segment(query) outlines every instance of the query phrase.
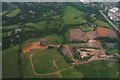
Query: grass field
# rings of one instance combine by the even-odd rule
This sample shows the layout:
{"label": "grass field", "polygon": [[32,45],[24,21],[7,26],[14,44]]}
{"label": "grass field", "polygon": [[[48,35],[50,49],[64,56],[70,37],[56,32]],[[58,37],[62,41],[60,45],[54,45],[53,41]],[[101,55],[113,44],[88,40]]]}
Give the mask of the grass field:
{"label": "grass field", "polygon": [[18,46],[14,46],[10,48],[3,51],[2,54],[2,62],[3,60],[2,64],[3,68],[2,66],[3,73],[2,74],[3,76],[1,77],[6,78],[20,78],[21,76],[20,71],[21,69],[20,68],[21,66],[19,62],[20,60],[19,56],[20,58],[18,50],[19,46],[17,45]]}
{"label": "grass field", "polygon": [[41,38],[31,39],[28,40],[23,43],[23,47],[25,47],[37,41],[40,41],[40,39],[45,38],[49,39],[50,40],[49,43],[55,45],[61,45],[63,41],[63,40],[62,36],[58,36],[57,34],[52,34]]}
{"label": "grass field", "polygon": [[92,31],[92,27],[90,27],[80,26],[80,29],[82,29],[82,31]]}
{"label": "grass field", "polygon": [[[65,68],[69,66],[70,66],[65,60],[63,56],[61,54],[56,48],[50,49],[44,49],[32,50],[31,52],[24,54],[23,53],[21,57],[22,63],[22,68],[19,62],[20,60],[19,51],[18,53],[19,46],[17,45],[3,51],[2,56],[3,54],[3,64],[1,65],[5,66],[3,68],[3,77],[6,78],[13,78],[11,77],[17,78],[21,77],[22,74],[25,78],[57,78],[58,76],[54,74],[55,75],[44,76],[40,76],[34,75],[31,69],[30,58],[29,60],[29,55],[34,54],[32,58],[32,59],[34,66],[35,71],[40,74],[41,73],[48,73],[52,72],[57,71],[55,67],[55,66],[51,65],[53,64],[53,60],[55,60],[57,65],[58,66],[60,70]],[[117,73],[118,69],[118,63],[114,62],[110,62],[106,61],[107,62],[101,61],[97,61],[93,62],[90,63],[86,64],[85,64],[78,66],[77,70],[74,68],[66,70],[62,72],[61,71],[61,76],[62,74],[63,78],[80,78],[84,77],[89,78],[105,78],[107,77],[114,78],[118,77]],[[28,43],[33,41],[35,40],[29,40],[25,42]],[[23,74],[20,73],[22,70]]]}
{"label": "grass field", "polygon": [[25,28],[26,31],[31,30],[33,29],[31,28],[35,28],[39,30],[44,30],[45,28],[46,21],[41,21],[43,22],[33,23],[27,23],[24,25],[28,26],[30,26]]}
{"label": "grass field", "polygon": [[68,30],[64,33],[65,41],[66,42],[68,42],[70,39],[70,31]]}
{"label": "grass field", "polygon": [[83,17],[87,14],[83,12],[78,10],[73,7],[69,6],[67,6],[64,11],[63,19],[65,24],[78,24],[86,22],[83,18]]}
{"label": "grass field", "polygon": [[13,17],[17,15],[17,14],[21,12],[21,10],[20,9],[16,9],[11,12],[5,15],[8,17]]}
{"label": "grass field", "polygon": [[[34,70],[35,68],[36,73],[41,74],[43,74],[57,71],[57,70],[53,64],[53,59],[56,63],[56,64],[60,70],[61,70],[70,66],[64,59],[64,58],[59,51],[55,48],[53,49],[46,49],[34,50],[26,54],[24,54],[22,55],[23,65],[24,65],[23,67],[24,71],[23,69],[25,77],[29,77],[34,76],[31,70],[29,59],[29,55],[34,54],[36,55],[33,55],[32,59],[34,66]],[[65,72],[61,73],[63,75],[61,76],[68,77],[70,76],[71,78],[76,76],[78,77],[82,77],[83,75],[79,72],[74,69],[70,69],[70,70],[67,71],[67,69]],[[52,74],[52,78],[53,76],[55,77],[57,76],[53,75]],[[43,77],[48,77],[46,76],[40,76]],[[72,73],[67,73],[70,71]]]}
{"label": "grass field", "polygon": [[118,69],[118,63],[117,62],[107,61],[94,61],[96,62],[92,62],[78,66],[77,65],[77,70],[83,73],[84,75],[84,77],[91,78],[118,78],[118,73],[117,75]]}
{"label": "grass field", "polygon": [[82,73],[73,68],[74,69],[69,69],[61,73],[62,74],[64,78],[83,78],[84,77]]}
{"label": "grass field", "polygon": [[15,25],[3,26],[2,25],[2,29],[14,29],[18,28],[19,24],[15,24]]}
{"label": "grass field", "polygon": [[57,34],[51,34],[53,35],[49,35],[43,38],[46,38],[50,40],[50,44],[58,45],[59,43],[59,45],[62,44],[63,40],[62,36],[58,36]]}
{"label": "grass field", "polygon": [[104,27],[111,28],[111,27],[108,23],[101,20],[96,20],[95,23],[96,24],[99,26]]}

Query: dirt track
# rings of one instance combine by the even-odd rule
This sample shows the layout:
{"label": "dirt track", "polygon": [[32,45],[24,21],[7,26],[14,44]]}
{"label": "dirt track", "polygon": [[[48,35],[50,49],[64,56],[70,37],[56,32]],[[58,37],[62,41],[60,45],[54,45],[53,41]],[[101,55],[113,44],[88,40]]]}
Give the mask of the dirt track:
{"label": "dirt track", "polygon": [[[56,72],[43,74],[39,74],[35,72],[34,67],[32,60],[32,56],[37,54],[31,54],[29,57],[32,70],[32,72],[35,74],[33,75],[43,76],[52,75],[56,74],[58,77],[62,77],[62,75],[60,73],[71,68],[74,68],[74,66],[70,66],[61,70],[60,71],[58,67],[55,63],[54,65],[57,69],[59,71]],[[37,42],[35,43],[30,46],[29,46],[28,50],[26,47],[26,51],[24,48],[25,52],[28,52],[33,49],[43,49],[48,47],[42,47],[40,46],[39,48],[37,44],[40,44]],[[81,64],[85,64],[96,60],[106,60],[106,58],[101,58],[103,59],[97,59],[89,61],[84,61],[80,63],[76,62],[75,64],[77,65]],[[71,52],[70,50],[70,54],[72,58],[72,59],[76,61],[74,58],[74,57]],[[61,45],[53,45],[51,46],[59,47]],[[114,60],[108,59],[112,61],[116,61],[118,60]],[[37,46],[36,47],[36,45],[37,45]],[[65,46],[66,46],[66,45],[65,44]],[[67,47],[68,47],[68,46],[67,45]],[[57,75],[58,74],[60,75]]]}
{"label": "dirt track", "polygon": [[[60,74],[62,72],[71,68],[74,68],[74,66],[72,66],[65,68],[61,70],[60,71],[58,67],[55,63],[54,66],[56,66],[56,67],[58,71],[58,72],[49,73],[43,74],[39,74],[35,72],[34,67],[32,60],[32,56],[36,54],[31,54],[29,57],[31,66],[32,68],[32,72],[36,75],[40,76],[44,76],[56,74]],[[103,58],[101,59],[97,59],[89,61],[84,61],[80,63],[76,63],[77,65],[84,64],[97,60],[101,60],[112,61],[118,61],[116,60]],[[62,75],[61,76],[62,78]]]}
{"label": "dirt track", "polygon": [[48,75],[59,74],[59,73],[68,69],[73,68],[73,66],[68,67],[62,70],[60,70],[57,72],[49,73],[43,74],[39,74],[35,72],[34,67],[32,60],[32,56],[36,54],[32,54],[29,56],[31,67],[32,67],[32,71],[35,75],[44,76]]}

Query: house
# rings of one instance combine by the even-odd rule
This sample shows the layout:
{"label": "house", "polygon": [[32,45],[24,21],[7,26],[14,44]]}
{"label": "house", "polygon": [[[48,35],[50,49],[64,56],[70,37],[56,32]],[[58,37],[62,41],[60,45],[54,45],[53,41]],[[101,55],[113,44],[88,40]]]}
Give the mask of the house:
{"label": "house", "polygon": [[15,33],[21,32],[23,30],[19,28],[17,28],[16,30],[15,28]]}
{"label": "house", "polygon": [[40,40],[40,46],[48,46],[49,44],[49,40],[46,38],[44,38]]}

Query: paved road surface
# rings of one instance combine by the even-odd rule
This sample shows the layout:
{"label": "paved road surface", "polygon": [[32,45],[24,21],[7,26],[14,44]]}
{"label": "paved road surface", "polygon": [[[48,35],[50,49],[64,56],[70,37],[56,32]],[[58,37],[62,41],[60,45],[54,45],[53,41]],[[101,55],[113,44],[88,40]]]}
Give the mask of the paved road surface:
{"label": "paved road surface", "polygon": [[104,17],[114,28],[120,32],[119,28],[117,27],[115,27],[117,26],[113,24],[102,11],[99,11]]}

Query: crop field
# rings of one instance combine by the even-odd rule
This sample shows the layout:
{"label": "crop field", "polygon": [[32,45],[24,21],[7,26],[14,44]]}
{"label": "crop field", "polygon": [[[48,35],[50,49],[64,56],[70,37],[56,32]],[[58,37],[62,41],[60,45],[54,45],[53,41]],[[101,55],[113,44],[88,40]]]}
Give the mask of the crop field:
{"label": "crop field", "polygon": [[8,17],[13,17],[17,15],[17,14],[21,12],[21,10],[20,9],[16,9],[11,12],[5,15]]}
{"label": "crop field", "polygon": [[83,18],[84,17],[86,13],[83,12],[78,10],[73,7],[69,6],[67,6],[64,11],[64,14],[63,19],[65,24],[78,24],[86,22]]}

